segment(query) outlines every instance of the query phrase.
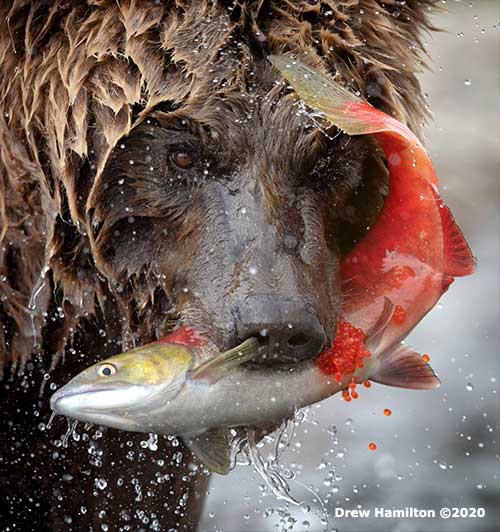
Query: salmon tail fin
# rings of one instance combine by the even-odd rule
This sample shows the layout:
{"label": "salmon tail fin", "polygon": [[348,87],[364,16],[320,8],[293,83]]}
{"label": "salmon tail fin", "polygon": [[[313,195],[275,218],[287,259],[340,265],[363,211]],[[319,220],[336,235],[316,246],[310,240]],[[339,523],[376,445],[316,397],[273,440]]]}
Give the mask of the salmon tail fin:
{"label": "salmon tail fin", "polygon": [[378,369],[374,374],[370,376],[370,380],[390,386],[412,389],[434,389],[440,386],[440,381],[429,364],[425,361],[421,355],[417,353],[408,346],[404,344],[398,344],[381,355]]}
{"label": "salmon tail fin", "polygon": [[452,214],[449,208],[442,203],[439,208],[443,227],[444,241],[445,259],[444,272],[446,276],[455,277],[470,275],[475,271],[476,265],[476,261],[468,244],[462,232],[456,223]]}
{"label": "salmon tail fin", "polygon": [[297,94],[310,106],[320,111],[336,126],[350,135],[356,135],[373,133],[387,129],[386,121],[391,118],[353,94],[324,74],[300,62],[284,56],[269,55],[268,59],[273,65],[290,83]]}

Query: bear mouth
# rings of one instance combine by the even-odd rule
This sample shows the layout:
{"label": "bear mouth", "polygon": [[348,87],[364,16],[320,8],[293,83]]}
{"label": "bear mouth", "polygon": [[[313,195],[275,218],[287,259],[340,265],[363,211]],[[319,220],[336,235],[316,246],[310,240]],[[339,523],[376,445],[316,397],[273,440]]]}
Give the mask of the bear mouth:
{"label": "bear mouth", "polygon": [[174,329],[165,334],[156,334],[154,341],[165,341],[188,346],[201,347],[203,351],[203,357],[217,356],[219,354],[234,348],[251,338],[255,338],[258,343],[258,349],[254,358],[245,364],[248,368],[269,367],[290,367],[315,358],[327,348],[330,338],[326,336],[317,338],[312,341],[310,336],[305,332],[297,332],[288,336],[281,342],[274,339],[263,329],[243,337],[235,337],[227,341],[207,332],[205,328],[193,325],[189,322],[180,319]]}

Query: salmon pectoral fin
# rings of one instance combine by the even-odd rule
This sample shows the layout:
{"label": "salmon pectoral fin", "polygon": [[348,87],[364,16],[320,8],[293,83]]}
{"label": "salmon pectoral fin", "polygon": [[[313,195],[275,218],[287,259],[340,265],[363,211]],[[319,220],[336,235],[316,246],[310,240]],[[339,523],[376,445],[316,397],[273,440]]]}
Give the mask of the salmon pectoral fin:
{"label": "salmon pectoral fin", "polygon": [[394,313],[395,306],[389,298],[385,297],[381,314],[375,323],[366,333],[367,339],[365,343],[365,346],[370,352],[375,353],[386,330],[389,323],[390,323]]}
{"label": "salmon pectoral fin", "polygon": [[386,385],[411,389],[434,389],[440,386],[440,381],[429,364],[424,360],[422,356],[414,351],[408,346],[404,344],[398,344],[380,356],[378,369],[374,374],[370,376],[370,380]]}
{"label": "salmon pectoral fin", "polygon": [[456,223],[449,208],[442,203],[439,208],[443,229],[445,258],[444,271],[445,275],[451,277],[456,277],[470,275],[475,271],[476,265],[476,261],[468,244],[462,232]]}
{"label": "salmon pectoral fin", "polygon": [[197,435],[183,435],[183,439],[186,445],[201,463],[211,471],[215,472],[222,475],[228,475],[231,465],[231,443],[232,439],[229,429],[220,429],[212,429],[201,434]]}
{"label": "salmon pectoral fin", "polygon": [[210,384],[214,384],[225,377],[242,364],[255,358],[258,352],[259,346],[258,339],[251,337],[239,345],[223,353],[217,355],[194,369],[190,375],[190,380],[200,380],[205,381]]}

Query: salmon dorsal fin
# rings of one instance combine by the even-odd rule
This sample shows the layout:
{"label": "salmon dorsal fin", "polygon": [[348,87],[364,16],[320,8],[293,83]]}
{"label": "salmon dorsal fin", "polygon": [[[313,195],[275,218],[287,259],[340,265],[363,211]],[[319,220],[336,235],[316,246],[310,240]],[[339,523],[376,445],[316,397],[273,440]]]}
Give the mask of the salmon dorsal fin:
{"label": "salmon dorsal fin", "polygon": [[445,275],[452,277],[456,277],[470,275],[475,271],[476,265],[476,261],[468,244],[462,232],[456,223],[450,210],[446,205],[441,204],[439,209],[443,228],[444,246],[444,254],[445,258],[444,271]]}
{"label": "salmon dorsal fin", "polygon": [[405,344],[398,344],[381,355],[380,360],[380,364],[375,373],[370,376],[370,380],[386,385],[411,389],[433,389],[439,387],[440,381],[429,364],[422,357],[422,356]]}

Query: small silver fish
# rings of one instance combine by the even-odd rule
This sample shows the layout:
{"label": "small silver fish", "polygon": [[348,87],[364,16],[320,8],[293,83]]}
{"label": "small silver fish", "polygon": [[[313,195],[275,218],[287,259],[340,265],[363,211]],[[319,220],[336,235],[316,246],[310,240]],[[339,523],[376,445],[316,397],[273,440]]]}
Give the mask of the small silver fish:
{"label": "small silver fish", "polygon": [[220,474],[228,474],[231,461],[231,428],[242,427],[263,428],[278,424],[294,415],[297,409],[317,402],[347,388],[352,381],[359,383],[368,379],[389,385],[417,389],[431,389],[439,386],[439,380],[423,358],[405,345],[399,343],[383,352],[378,349],[380,341],[393,313],[394,307],[387,299],[382,315],[367,335],[366,346],[371,354],[361,369],[337,382],[329,375],[325,375],[313,361],[287,368],[249,368],[243,364],[257,357],[259,341],[253,337],[234,348],[207,360],[207,350],[214,349],[207,344],[198,347],[167,342],[169,338],[111,357],[84,370],[59,390],[51,397],[50,404],[55,413],[86,422],[125,430],[181,436],[186,444],[205,466]]}

